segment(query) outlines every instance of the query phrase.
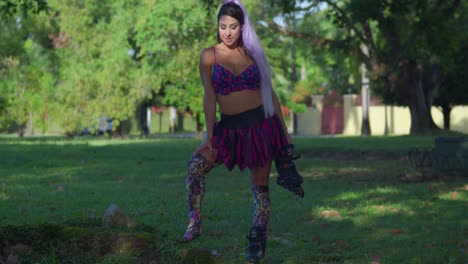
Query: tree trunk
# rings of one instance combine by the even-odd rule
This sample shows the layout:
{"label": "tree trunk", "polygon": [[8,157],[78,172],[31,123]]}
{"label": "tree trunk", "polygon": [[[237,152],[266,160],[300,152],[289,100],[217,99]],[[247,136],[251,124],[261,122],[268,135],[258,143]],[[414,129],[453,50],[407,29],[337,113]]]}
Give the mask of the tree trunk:
{"label": "tree trunk", "polygon": [[439,89],[442,81],[442,71],[440,65],[432,64],[427,67],[426,71],[427,73],[423,75],[423,90],[425,94],[426,104],[429,115],[430,120],[430,126],[431,130],[438,130],[439,128],[435,123],[432,118],[431,109],[433,105],[434,101],[434,96]]}
{"label": "tree trunk", "polygon": [[24,124],[19,124],[17,127],[17,133],[20,138],[23,138],[24,137],[26,125]]}
{"label": "tree trunk", "polygon": [[288,130],[290,130],[291,134],[297,134],[298,123],[297,120],[297,114],[291,110],[290,109],[289,119],[290,117],[289,128]]}
{"label": "tree trunk", "polygon": [[72,140],[74,137],[74,133],[69,131],[66,131],[65,134],[65,138],[68,140]]}
{"label": "tree trunk", "polygon": [[413,99],[408,102],[408,104],[410,111],[411,117],[411,121],[410,134],[425,134],[429,132],[430,130],[429,121],[427,117],[427,112],[425,103],[423,103],[423,100],[416,98],[411,98],[409,99]]}
{"label": "tree trunk", "polygon": [[30,136],[34,136],[34,116],[33,112],[30,112],[28,117],[27,134]]}
{"label": "tree trunk", "polygon": [[116,126],[115,130],[109,132],[109,138],[114,138],[123,139],[124,137],[124,133],[123,122],[119,122],[119,124],[120,125]]}
{"label": "tree trunk", "polygon": [[[411,123],[410,134],[427,134],[437,129],[438,129],[433,120],[430,112],[423,98],[419,97],[410,97],[408,103],[410,111],[411,117]],[[421,91],[420,96],[424,96]]]}
{"label": "tree trunk", "polygon": [[427,105],[424,92],[422,88],[422,83],[418,82],[415,87],[411,87],[408,89],[412,89],[413,95],[408,98],[408,105],[410,110],[411,116],[411,123],[410,134],[428,134],[431,130],[431,124],[433,123],[431,114],[429,110],[430,109]]}
{"label": "tree trunk", "polygon": [[200,120],[200,113],[198,113],[195,115],[196,125],[196,135],[197,137],[201,135],[203,125],[202,124]]}
{"label": "tree trunk", "polygon": [[140,131],[140,137],[142,138],[146,138],[148,137],[150,132],[149,129],[149,125],[147,122],[147,107],[150,106],[146,103],[142,102],[136,105],[136,111],[135,115],[137,120],[137,125]]}
{"label": "tree trunk", "polygon": [[184,117],[183,115],[179,115],[179,113],[177,113],[177,124],[175,128],[175,131],[184,131],[185,127],[184,129]]}
{"label": "tree trunk", "polygon": [[444,122],[444,128],[445,130],[449,130],[450,128],[450,116],[452,108],[450,105],[444,105],[446,106],[442,106],[442,110]]}
{"label": "tree trunk", "polygon": [[392,80],[393,84],[392,85],[397,96],[405,100],[409,108],[411,116],[411,121],[410,134],[427,134],[438,128],[437,127],[432,118],[431,111],[433,96],[432,96],[435,86],[428,85],[424,86],[423,80],[422,67],[421,63],[413,61],[403,61],[400,67],[401,75]]}

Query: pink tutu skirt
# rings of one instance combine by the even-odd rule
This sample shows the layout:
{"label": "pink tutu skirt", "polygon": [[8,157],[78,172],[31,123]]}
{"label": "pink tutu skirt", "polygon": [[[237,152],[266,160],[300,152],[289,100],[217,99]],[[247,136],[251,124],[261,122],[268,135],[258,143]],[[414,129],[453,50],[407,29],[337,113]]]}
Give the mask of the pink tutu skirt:
{"label": "pink tutu skirt", "polygon": [[258,107],[235,115],[221,115],[221,120],[215,124],[212,144],[217,150],[216,162],[224,164],[228,170],[231,170],[237,165],[242,172],[247,167],[251,169],[265,166],[267,161],[274,160],[282,147],[288,145],[287,139],[280,118],[276,115],[269,117],[265,117],[263,106]]}

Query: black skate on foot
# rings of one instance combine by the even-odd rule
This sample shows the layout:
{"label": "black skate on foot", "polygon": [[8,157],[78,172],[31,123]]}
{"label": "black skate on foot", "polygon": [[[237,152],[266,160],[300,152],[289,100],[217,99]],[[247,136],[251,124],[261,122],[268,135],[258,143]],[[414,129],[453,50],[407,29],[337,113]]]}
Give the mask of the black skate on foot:
{"label": "black skate on foot", "polygon": [[263,259],[265,255],[266,243],[266,239],[267,237],[265,228],[253,226],[252,228],[251,226],[249,233],[247,237],[249,241],[248,246],[248,250],[246,260],[251,263],[258,263]]}
{"label": "black skate on foot", "polygon": [[277,180],[277,184],[297,195],[302,198],[304,197],[304,191],[301,186],[303,182],[303,178],[298,172],[294,160],[299,158],[301,156],[294,156],[294,145],[290,144],[282,148],[279,155],[275,160],[276,169],[279,175]]}

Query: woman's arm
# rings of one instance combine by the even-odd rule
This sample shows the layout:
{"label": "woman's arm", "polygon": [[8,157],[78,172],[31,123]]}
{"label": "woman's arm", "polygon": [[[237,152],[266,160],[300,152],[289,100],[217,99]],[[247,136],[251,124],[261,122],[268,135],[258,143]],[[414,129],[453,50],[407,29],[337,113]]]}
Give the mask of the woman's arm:
{"label": "woman's arm", "polygon": [[280,105],[279,101],[275,92],[273,91],[272,91],[275,114],[279,117],[283,126],[284,131],[286,135],[288,143],[291,144],[292,144],[292,139],[289,133],[288,132],[286,124],[285,126],[284,118]]}
{"label": "woman's arm", "polygon": [[204,88],[203,106],[205,115],[206,128],[207,138],[206,142],[210,142],[213,136],[213,132],[214,126],[216,119],[216,95],[212,83],[212,70],[214,62],[214,53],[213,48],[208,48],[203,50],[200,56],[199,70],[200,76],[201,81]]}

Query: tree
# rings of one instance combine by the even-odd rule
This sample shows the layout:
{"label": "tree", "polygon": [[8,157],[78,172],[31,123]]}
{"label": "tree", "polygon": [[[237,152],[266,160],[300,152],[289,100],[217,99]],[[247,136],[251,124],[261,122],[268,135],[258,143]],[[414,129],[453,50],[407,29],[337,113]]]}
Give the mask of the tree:
{"label": "tree", "polygon": [[[209,0],[203,0],[204,5],[200,6],[190,2],[180,6],[187,6],[191,11],[184,7],[169,7],[161,8],[158,18],[169,16],[174,19],[178,17],[174,10],[186,10],[181,12],[184,16],[176,20],[183,26],[188,20],[190,25],[194,23],[200,26],[200,31],[195,31],[192,40],[188,47],[181,43],[187,43],[186,34],[179,35],[184,39],[176,39],[176,44],[172,44],[173,47],[181,47],[173,49],[183,56],[171,56],[178,59],[188,58],[190,61],[179,61],[178,66],[191,65],[191,66],[180,71],[187,69],[192,70],[190,80],[184,79],[193,89],[188,87],[176,85],[173,79],[168,83],[172,87],[177,87],[177,89],[171,89],[165,92],[168,102],[175,103],[183,109],[186,105],[193,111],[197,120],[203,120],[202,101],[201,93],[202,89],[198,74],[198,57],[202,49],[216,44],[216,12],[219,7],[219,1]],[[248,11],[251,20],[261,41],[273,71],[273,86],[280,100],[281,104],[286,105],[295,111],[305,111],[304,104],[298,104],[291,99],[291,69],[296,66],[291,58],[291,39],[277,34],[274,29],[270,28],[267,22],[277,15],[279,11],[271,8],[262,1],[245,0],[243,3]],[[157,26],[151,27],[156,30],[160,28],[163,32],[170,28],[174,30],[175,27],[163,26],[164,19],[158,19]],[[160,47],[169,46],[152,39],[151,43]],[[178,32],[183,32],[183,29],[175,29]],[[175,54],[164,51],[163,54]],[[151,14],[152,20],[157,15]],[[166,32],[162,39],[166,40]]]}
{"label": "tree", "polygon": [[451,68],[445,76],[441,85],[441,87],[437,94],[435,99],[434,104],[440,108],[443,114],[444,120],[444,129],[450,129],[450,113],[454,106],[468,104],[468,94],[466,91],[466,84],[468,83],[468,79],[466,73],[466,69],[468,69],[468,58],[466,50],[468,50],[468,46],[465,45],[459,50],[456,56],[454,56],[454,63]]}
{"label": "tree", "polygon": [[49,5],[57,12],[61,32],[54,37],[56,51],[60,59],[60,76],[56,98],[62,110],[55,113],[55,118],[67,132],[69,136],[84,127],[96,129],[98,120],[103,117],[108,117],[112,119],[118,135],[122,134],[121,123],[133,116],[138,100],[147,95],[141,86],[133,85],[133,79],[138,75],[135,73],[136,63],[131,56],[132,47],[129,40],[132,32],[134,14],[132,13],[135,3],[127,1],[69,1],[49,1]]}
{"label": "tree", "polygon": [[[450,129],[450,113],[454,106],[459,105],[464,105],[468,104],[468,93],[466,93],[466,85],[468,82],[467,76],[465,73],[468,68],[468,59],[467,54],[468,44],[468,34],[453,34],[453,32],[465,32],[468,24],[468,4],[465,0],[456,11],[456,16],[446,28],[448,30],[438,33],[440,34],[449,35],[450,39],[445,37],[441,40],[436,36],[434,36],[433,43],[444,42],[437,45],[440,49],[446,50],[448,54],[444,58],[444,64],[442,81],[438,90],[436,90],[434,104],[440,108],[444,117],[444,129]],[[431,80],[430,75],[426,79]]]}
{"label": "tree", "polygon": [[249,13],[251,21],[255,28],[266,55],[272,71],[272,82],[273,88],[279,99],[281,105],[286,107],[290,110],[290,115],[285,118],[291,118],[291,127],[294,133],[296,124],[295,119],[295,113],[305,112],[306,108],[304,101],[304,89],[309,89],[309,85],[304,85],[307,80],[302,80],[302,76],[301,72],[305,64],[304,58],[307,54],[301,47],[302,43],[292,36],[279,34],[276,28],[272,26],[272,21],[276,18],[282,19],[284,24],[292,27],[299,26],[295,18],[286,16],[279,18],[280,10],[264,2],[256,1],[249,2],[243,1]]}
{"label": "tree", "polygon": [[[446,31],[457,14],[460,4],[460,0],[446,1],[420,1],[358,0],[336,1],[332,0],[314,1],[297,1],[271,0],[270,2],[281,5],[286,12],[292,12],[296,10],[304,10],[310,12],[321,6],[327,10],[329,18],[337,26],[348,32],[345,41],[349,44],[353,51],[365,65],[372,81],[384,80],[385,86],[397,99],[409,106],[411,117],[411,133],[426,133],[436,128],[431,116],[430,111],[436,91],[441,82],[442,70],[446,64],[443,58],[453,57],[453,49],[441,49],[440,44],[450,39],[451,35],[445,34],[441,36],[437,33]],[[431,85],[424,86],[424,71],[432,71],[431,76],[436,76],[432,81]],[[362,51],[367,49],[368,55]],[[316,36],[317,41],[322,37]],[[302,6],[297,4],[302,2]]]}
{"label": "tree", "polygon": [[158,93],[159,88],[164,90],[164,100],[160,103],[176,106],[180,112],[188,109],[192,112],[198,123],[197,127],[201,130],[203,117],[202,98],[203,88],[199,80],[198,65],[199,57],[201,50],[216,43],[215,36],[216,29],[215,24],[207,14],[204,8],[194,1],[185,0],[176,5],[170,2],[147,1],[142,7],[136,27],[136,33],[135,37],[137,46],[141,47],[137,56],[141,59],[142,79],[152,79],[153,92]]}
{"label": "tree", "polygon": [[0,18],[3,19],[17,15],[25,17],[30,13],[36,14],[43,11],[48,11],[47,0],[8,0],[0,2]]}
{"label": "tree", "polygon": [[29,14],[26,8],[20,16],[6,16],[0,23],[0,35],[2,39],[0,54],[0,99],[3,103],[0,112],[0,128],[16,127],[18,135],[22,137],[25,132],[26,122],[29,122],[30,133],[32,134],[36,125],[44,132],[47,128],[48,111],[54,104],[52,97],[54,92],[53,87],[55,80],[53,66],[54,57],[47,35],[43,32],[52,31],[53,27],[44,13],[36,14],[32,10]]}

